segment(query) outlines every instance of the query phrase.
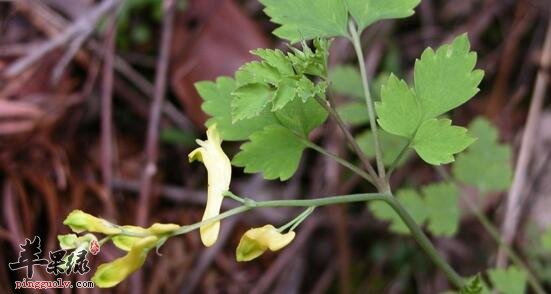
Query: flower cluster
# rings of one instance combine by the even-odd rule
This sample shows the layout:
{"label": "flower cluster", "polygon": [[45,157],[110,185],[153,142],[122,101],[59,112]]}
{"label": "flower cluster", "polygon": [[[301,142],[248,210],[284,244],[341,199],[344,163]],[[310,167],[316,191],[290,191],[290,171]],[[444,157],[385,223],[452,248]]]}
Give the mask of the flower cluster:
{"label": "flower cluster", "polygon": [[[75,233],[87,233],[80,237],[75,234],[58,235],[60,246],[64,249],[87,249],[93,240],[97,242],[97,237],[91,233],[98,233],[107,236],[99,242],[112,241],[115,246],[128,253],[123,256],[111,262],[100,265],[97,269],[92,279],[96,286],[104,288],[115,286],[142,267],[150,250],[162,246],[166,239],[174,235],[181,226],[174,224],[164,224],[156,223],[147,228],[127,225],[121,226],[112,223],[79,210],[74,210],[67,217],[63,223],[68,226]],[[219,215],[225,193],[229,190],[231,178],[231,162],[220,146],[222,141],[215,124],[207,129],[207,141],[197,140],[199,147],[189,154],[189,162],[196,160],[203,162],[207,169],[208,175],[207,203],[202,219],[203,224],[199,228],[202,243],[208,247],[213,245],[217,240],[220,228],[220,220],[207,221]],[[276,251],[288,245],[295,238],[295,233],[291,230],[285,234],[271,225],[266,225],[259,228],[252,228],[243,235],[236,250],[236,261],[249,261],[261,255],[267,250]]]}
{"label": "flower cluster", "polygon": [[119,226],[104,219],[93,216],[80,210],[74,210],[67,217],[63,223],[71,228],[72,231],[76,233],[89,232],[80,237],[75,234],[60,235],[58,238],[61,249],[73,249],[80,250],[89,248],[92,241],[97,241],[96,236],[90,233],[99,233],[107,236],[104,240],[111,240],[115,246],[122,250],[127,252],[127,254],[111,262],[100,265],[96,271],[92,279],[96,286],[103,288],[112,287],[118,284],[142,266],[150,250],[153,248],[161,246],[172,233],[181,227],[176,224],[164,224],[156,223],[148,228],[144,228],[135,226]]}

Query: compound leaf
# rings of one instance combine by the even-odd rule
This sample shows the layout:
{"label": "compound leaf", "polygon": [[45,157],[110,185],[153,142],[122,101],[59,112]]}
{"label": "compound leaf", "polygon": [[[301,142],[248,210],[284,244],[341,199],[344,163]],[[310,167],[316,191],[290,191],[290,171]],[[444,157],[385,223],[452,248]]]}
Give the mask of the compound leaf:
{"label": "compound leaf", "polygon": [[476,62],[476,53],[470,51],[468,37],[464,34],[455,39],[452,43],[441,46],[435,51],[429,48],[425,50],[420,59],[416,61],[414,78],[415,89],[409,89],[406,83],[391,75],[381,89],[381,101],[375,104],[379,125],[389,133],[401,136],[412,140],[411,148],[415,149],[422,159],[431,164],[437,165],[454,161],[454,154],[460,152],[474,142],[474,138],[466,133],[466,129],[451,125],[451,120],[435,119],[442,114],[464,103],[473,97],[478,91],[478,86],[484,74],[481,70],[473,70]]}

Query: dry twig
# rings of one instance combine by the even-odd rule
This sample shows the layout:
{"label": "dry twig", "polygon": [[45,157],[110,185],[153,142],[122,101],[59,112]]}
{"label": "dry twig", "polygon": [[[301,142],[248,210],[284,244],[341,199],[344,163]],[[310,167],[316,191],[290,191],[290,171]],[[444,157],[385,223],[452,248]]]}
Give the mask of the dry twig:
{"label": "dry twig", "polygon": [[69,42],[74,42],[77,44],[70,47],[76,47],[76,49],[72,48],[68,53],[75,53],[80,46],[75,46],[83,43],[84,39],[81,40],[81,36],[90,33],[102,16],[113,9],[119,4],[120,0],[104,0],[88,13],[79,18],[62,33],[41,45],[24,57],[18,60],[9,66],[4,73],[6,77],[10,78],[18,75],[34,63],[42,58],[48,53],[57,48]]}
{"label": "dry twig", "polygon": [[[515,170],[515,177],[508,195],[506,210],[502,227],[502,234],[505,241],[510,244],[514,239],[518,226],[520,216],[520,212],[523,204],[523,196],[525,193],[529,164],[532,158],[532,150],[537,133],[537,129],[543,105],[547,85],[549,78],[549,69],[551,66],[551,18],[548,24],[547,32],[541,58],[540,69],[537,76],[524,133],[522,139],[521,146]],[[497,261],[496,263],[498,267],[504,267],[507,262],[507,255],[504,248],[500,248],[497,255]]]}
{"label": "dry twig", "polygon": [[171,44],[172,27],[175,11],[175,0],[164,0],[164,11],[165,13],[162,28],[162,35],[159,53],[160,55],[157,68],[153,101],[151,106],[145,148],[146,164],[142,176],[142,180],[136,218],[137,225],[143,226],[146,224],[149,212],[149,200],[152,190],[153,178],[157,171],[157,163],[159,144],[158,142],[161,113],[164,97],[166,92],[166,84],[169,65],[169,52]]}

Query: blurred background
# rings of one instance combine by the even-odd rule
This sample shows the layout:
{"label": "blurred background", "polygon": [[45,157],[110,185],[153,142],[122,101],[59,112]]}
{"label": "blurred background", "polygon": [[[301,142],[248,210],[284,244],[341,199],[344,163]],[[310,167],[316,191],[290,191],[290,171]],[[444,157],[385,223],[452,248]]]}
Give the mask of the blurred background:
{"label": "blurred background", "polygon": [[[81,209],[120,224],[148,225],[154,222],[194,223],[201,218],[206,198],[206,171],[201,164],[189,164],[187,154],[195,148],[195,138],[204,138],[205,115],[201,109],[201,100],[192,84],[232,73],[242,64],[254,58],[248,51],[259,47],[286,49],[288,45],[270,34],[274,27],[256,0],[147,0],[1,0],[0,9],[0,293],[11,293],[15,281],[24,278],[23,271],[11,271],[7,264],[17,259],[24,238],[42,237],[43,254],[58,247],[56,236],[70,232],[61,222],[72,209]],[[234,255],[239,238],[248,228],[268,223],[283,224],[298,212],[290,209],[262,209],[225,220],[217,245],[204,249],[196,232],[170,239],[160,250],[161,257],[151,253],[143,269],[111,291],[121,293],[437,293],[450,288],[446,279],[417,247],[413,239],[389,233],[387,224],[376,220],[364,204],[320,208],[301,226],[293,244],[276,254],[266,254],[254,262],[236,263]],[[466,31],[479,58],[477,66],[486,72],[478,96],[451,114],[457,124],[464,126],[480,114],[492,121],[499,130],[500,141],[511,145],[515,163],[532,101],[542,94],[528,165],[519,224],[514,240],[518,250],[547,285],[551,287],[551,252],[543,250],[536,240],[551,223],[551,113],[545,91],[550,84],[543,82],[544,92],[533,90],[538,75],[549,75],[549,63],[542,65],[543,47],[551,11],[549,0],[423,0],[413,16],[402,20],[377,22],[363,34],[366,64],[374,92],[378,94],[377,81],[391,72],[411,80],[413,64],[427,46],[435,47]],[[321,196],[373,191],[371,187],[356,177],[344,177],[342,167],[308,150],[296,175],[288,182],[268,181],[235,168],[231,190],[258,200]],[[464,212],[459,233],[453,238],[432,238],[439,250],[462,275],[472,275],[494,264],[497,247],[475,218]],[[392,177],[392,187],[430,183],[440,176],[418,158],[412,158]],[[313,140],[333,152],[354,160],[335,124],[331,120],[313,134]],[[481,207],[499,228],[506,215],[506,191],[487,196]],[[355,64],[354,50],[345,39],[335,39],[331,48],[330,65]],[[89,280],[96,266],[121,254],[107,245],[98,256],[90,257],[91,273],[70,279]],[[227,153],[234,155],[240,145],[226,142]],[[37,267],[35,280],[49,279],[49,275]],[[339,94],[336,101],[343,103],[351,98]],[[226,200],[224,209],[234,205]]]}

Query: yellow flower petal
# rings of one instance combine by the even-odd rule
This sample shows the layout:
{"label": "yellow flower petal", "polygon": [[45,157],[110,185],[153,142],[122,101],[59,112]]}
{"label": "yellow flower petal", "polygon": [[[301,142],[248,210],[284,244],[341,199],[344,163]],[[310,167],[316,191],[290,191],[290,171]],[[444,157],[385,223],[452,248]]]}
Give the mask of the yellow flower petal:
{"label": "yellow flower petal", "polygon": [[144,263],[148,253],[158,242],[158,238],[154,236],[142,238],[132,246],[130,250],[126,255],[108,263],[100,265],[91,280],[95,283],[95,285],[101,288],[107,288],[115,286],[125,279],[131,274],[141,268]]}
{"label": "yellow flower petal", "polygon": [[[112,240],[114,245],[120,249],[124,250],[125,251],[130,251],[132,247],[136,242],[140,241],[144,237],[136,237],[124,235],[116,235],[118,236],[113,236]],[[148,234],[148,230],[138,226],[126,225],[121,228],[126,232],[132,233],[135,234]]]}
{"label": "yellow flower petal", "polygon": [[264,253],[268,249],[271,251],[277,251],[286,246],[295,238],[295,232],[293,231],[283,234],[279,232],[271,225],[266,225],[262,227],[250,229],[243,235],[236,250],[236,257],[237,261],[249,261],[256,258]]}
{"label": "yellow flower petal", "polygon": [[[197,160],[202,161],[207,169],[208,175],[208,194],[207,203],[202,220],[205,220],[216,216],[219,214],[222,203],[224,197],[223,193],[229,190],[231,178],[231,164],[229,159],[222,149],[221,144],[222,141],[215,124],[208,128],[206,141],[196,140],[200,147],[191,152],[188,156],[190,162]],[[218,236],[220,226],[220,222],[218,221],[200,227],[201,239],[204,245],[208,247],[214,244]]]}
{"label": "yellow flower petal", "polygon": [[155,235],[160,235],[170,233],[180,228],[180,225],[170,223],[166,224],[160,223],[155,223],[149,227],[148,230],[151,233]]}
{"label": "yellow flower petal", "polygon": [[104,219],[93,216],[80,210],[73,210],[62,223],[68,226],[76,233],[80,233],[85,231],[101,233],[108,235],[119,234],[121,231],[113,224]]}
{"label": "yellow flower petal", "polygon": [[[170,233],[180,228],[180,226],[176,224],[169,224],[155,223],[146,229],[142,227],[129,225],[121,226],[125,233],[126,232],[136,234],[140,234],[145,236],[154,235],[158,237],[162,235]],[[137,237],[125,235],[119,235],[111,237],[116,247],[125,251],[129,251],[135,243],[144,238],[145,237]]]}
{"label": "yellow flower petal", "polygon": [[90,244],[92,240],[98,241],[96,237],[92,234],[86,234],[80,237],[75,234],[66,234],[64,235],[59,235],[57,236],[61,249],[67,250],[70,249],[74,249],[82,245],[84,245],[85,248],[89,247]]}

